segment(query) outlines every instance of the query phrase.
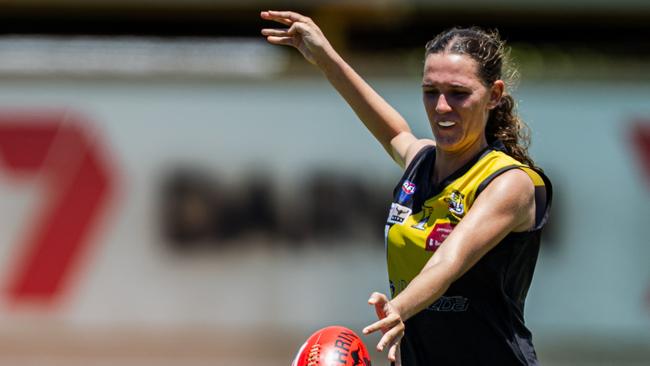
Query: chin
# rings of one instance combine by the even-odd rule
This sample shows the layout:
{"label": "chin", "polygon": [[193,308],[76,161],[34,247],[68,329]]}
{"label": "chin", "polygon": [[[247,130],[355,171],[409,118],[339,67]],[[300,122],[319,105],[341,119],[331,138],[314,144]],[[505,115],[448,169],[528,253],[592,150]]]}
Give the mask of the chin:
{"label": "chin", "polygon": [[457,150],[459,149],[461,145],[459,139],[451,137],[438,136],[434,136],[435,138],[436,143],[436,147],[440,149],[440,150],[452,152]]}

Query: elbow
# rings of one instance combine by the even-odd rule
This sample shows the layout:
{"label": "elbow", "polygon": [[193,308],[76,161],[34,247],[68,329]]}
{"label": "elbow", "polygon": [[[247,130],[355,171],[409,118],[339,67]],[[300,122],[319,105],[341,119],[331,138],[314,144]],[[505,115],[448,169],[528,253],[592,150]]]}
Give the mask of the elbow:
{"label": "elbow", "polygon": [[408,127],[406,125],[404,129],[395,130],[391,131],[390,135],[389,135],[387,140],[391,145],[399,142],[405,139],[409,139],[414,136]]}

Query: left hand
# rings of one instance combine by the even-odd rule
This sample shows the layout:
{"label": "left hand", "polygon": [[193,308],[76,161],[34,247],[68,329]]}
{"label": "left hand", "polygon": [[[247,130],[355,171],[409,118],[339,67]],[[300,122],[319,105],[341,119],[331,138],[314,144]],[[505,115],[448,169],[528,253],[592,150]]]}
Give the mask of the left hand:
{"label": "left hand", "polygon": [[311,18],[295,12],[289,11],[276,11],[270,10],[261,12],[261,17],[266,20],[274,21],[290,27],[285,29],[269,28],[262,29],[261,34],[267,37],[267,41],[272,44],[291,46],[295,48],[311,63],[317,65],[321,62],[325,61],[334,51],[328,40],[320,29]]}
{"label": "left hand", "polygon": [[375,292],[370,297],[368,301],[369,305],[374,305],[377,316],[379,320],[363,329],[363,334],[369,334],[378,330],[382,331],[383,335],[376,348],[380,352],[387,348],[389,349],[388,354],[388,359],[392,362],[396,362],[398,366],[400,364],[399,355],[399,342],[404,335],[405,327],[404,323],[400,314],[396,307],[390,302],[386,295]]}

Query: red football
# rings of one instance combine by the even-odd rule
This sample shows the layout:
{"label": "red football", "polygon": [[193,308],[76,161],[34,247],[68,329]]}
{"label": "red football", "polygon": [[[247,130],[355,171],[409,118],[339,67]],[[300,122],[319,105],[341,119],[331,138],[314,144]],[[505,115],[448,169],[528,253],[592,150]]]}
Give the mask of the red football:
{"label": "red football", "polygon": [[339,326],[330,326],[314,332],[301,347],[291,366],[371,366],[370,357],[368,351],[360,338],[351,330],[345,327]]}

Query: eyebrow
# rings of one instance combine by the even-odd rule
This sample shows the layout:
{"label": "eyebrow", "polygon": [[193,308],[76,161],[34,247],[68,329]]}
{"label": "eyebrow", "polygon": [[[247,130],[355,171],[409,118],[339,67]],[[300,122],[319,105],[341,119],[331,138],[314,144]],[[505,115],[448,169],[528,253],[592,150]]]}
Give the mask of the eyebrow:
{"label": "eyebrow", "polygon": [[[450,89],[451,88],[455,88],[468,89],[471,87],[462,84],[456,83],[452,83],[454,84],[449,84]],[[422,83],[422,87],[428,87],[433,88],[437,87],[437,85],[433,83]]]}

